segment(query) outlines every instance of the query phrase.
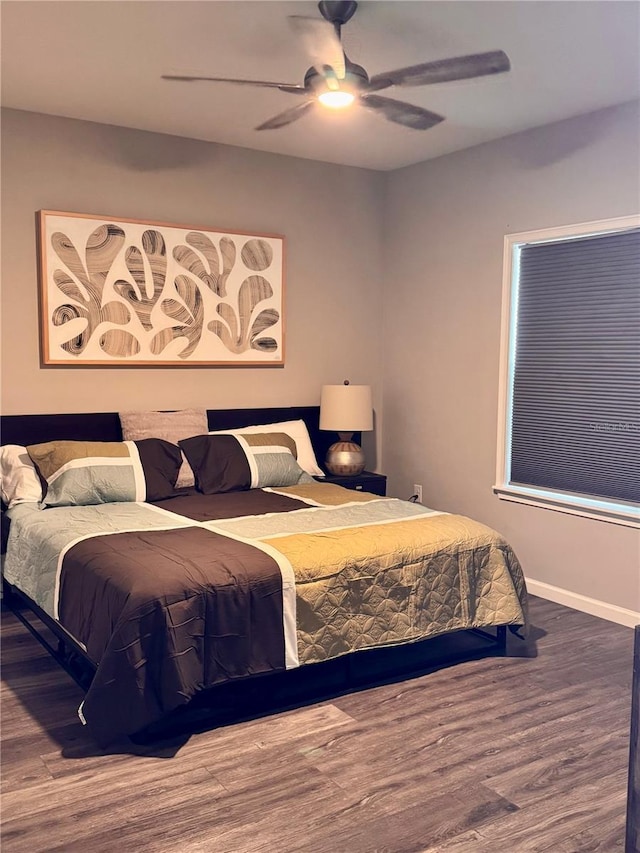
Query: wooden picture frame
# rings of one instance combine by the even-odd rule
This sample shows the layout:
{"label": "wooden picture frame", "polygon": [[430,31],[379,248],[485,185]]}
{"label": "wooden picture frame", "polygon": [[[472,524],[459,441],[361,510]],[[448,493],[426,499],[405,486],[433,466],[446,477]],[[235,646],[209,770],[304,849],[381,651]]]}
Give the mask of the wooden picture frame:
{"label": "wooden picture frame", "polygon": [[43,210],[38,213],[41,351],[43,365],[150,366],[284,366],[284,237],[96,215]]}

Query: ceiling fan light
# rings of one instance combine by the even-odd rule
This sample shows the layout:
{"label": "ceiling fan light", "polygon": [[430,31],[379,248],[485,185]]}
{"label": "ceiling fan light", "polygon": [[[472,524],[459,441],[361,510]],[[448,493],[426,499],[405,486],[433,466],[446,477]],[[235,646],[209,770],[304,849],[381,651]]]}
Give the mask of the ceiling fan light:
{"label": "ceiling fan light", "polygon": [[333,91],[329,90],[321,93],[318,97],[318,99],[324,106],[336,109],[344,108],[349,106],[354,102],[355,96],[353,93],[345,90],[341,90]]}

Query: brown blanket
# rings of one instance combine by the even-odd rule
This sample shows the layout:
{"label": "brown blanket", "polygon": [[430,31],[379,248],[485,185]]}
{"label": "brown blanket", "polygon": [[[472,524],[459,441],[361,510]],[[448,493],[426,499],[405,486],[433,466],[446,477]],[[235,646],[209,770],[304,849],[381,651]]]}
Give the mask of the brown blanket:
{"label": "brown blanket", "polygon": [[130,532],[91,538],[75,545],[65,557],[61,580],[60,622],[86,645],[90,657],[101,663],[83,704],[83,712],[97,741],[107,742],[118,733],[133,733],[150,722],[158,720],[177,705],[188,701],[197,690],[237,677],[284,669],[284,657],[281,577],[277,562],[251,545],[196,527],[161,531]]}

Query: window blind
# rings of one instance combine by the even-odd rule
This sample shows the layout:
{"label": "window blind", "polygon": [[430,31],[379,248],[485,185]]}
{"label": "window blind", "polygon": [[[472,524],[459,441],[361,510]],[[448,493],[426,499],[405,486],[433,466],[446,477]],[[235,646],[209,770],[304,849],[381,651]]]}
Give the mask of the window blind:
{"label": "window blind", "polygon": [[640,229],[548,242],[524,244],[516,249],[519,254],[516,328],[512,383],[510,483],[629,502],[640,502]]}

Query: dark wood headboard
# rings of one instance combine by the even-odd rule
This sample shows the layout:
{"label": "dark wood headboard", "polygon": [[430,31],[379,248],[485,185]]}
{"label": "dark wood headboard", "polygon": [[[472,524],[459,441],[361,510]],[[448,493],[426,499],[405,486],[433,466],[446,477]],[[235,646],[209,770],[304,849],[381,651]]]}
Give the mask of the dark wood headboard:
{"label": "dark wood headboard", "polygon": [[[122,435],[118,413],[76,413],[78,414],[6,415],[0,417],[0,439],[2,444],[30,445],[55,440],[122,441]],[[306,423],[319,465],[323,466],[327,449],[337,438],[336,433],[319,430],[319,406],[207,410],[209,426],[211,430],[240,428],[249,425],[301,419]],[[359,434],[353,439],[359,441]]]}

